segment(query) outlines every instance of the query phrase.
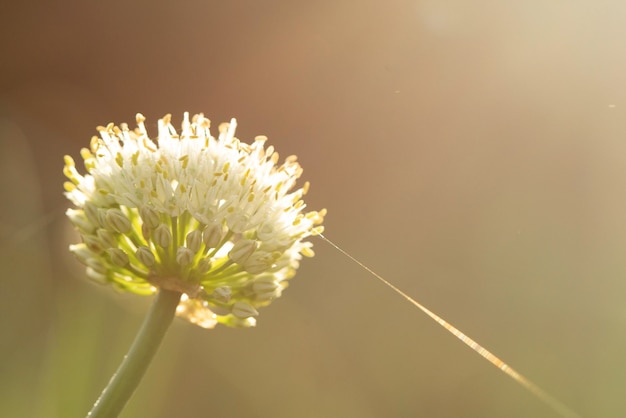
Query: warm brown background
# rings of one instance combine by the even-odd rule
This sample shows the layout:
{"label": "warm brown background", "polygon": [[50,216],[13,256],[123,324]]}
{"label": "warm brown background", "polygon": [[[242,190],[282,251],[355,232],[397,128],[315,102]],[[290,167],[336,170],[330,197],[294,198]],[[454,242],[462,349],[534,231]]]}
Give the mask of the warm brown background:
{"label": "warm brown background", "polygon": [[[237,116],[242,140],[264,133],[283,155],[298,154],[312,187],[307,204],[314,209],[328,207],[327,236],[467,332],[586,417],[623,417],[626,413],[626,46],[626,1],[608,1],[284,1],[121,1],[87,0],[60,2],[2,2],[0,18],[0,417],[82,417],[126,351],[150,300],[119,295],[91,284],[65,248],[75,238],[62,214],[67,204],[62,195],[62,157],[87,145],[96,125],[134,120],[135,112],[144,112],[153,128],[158,117],[170,112],[178,122],[183,111],[203,112],[217,123]],[[285,296],[263,311],[257,329],[206,331],[176,320],[153,366],[122,417],[372,418],[377,417],[555,417],[552,411],[319,239],[315,242],[318,257],[305,263]]]}

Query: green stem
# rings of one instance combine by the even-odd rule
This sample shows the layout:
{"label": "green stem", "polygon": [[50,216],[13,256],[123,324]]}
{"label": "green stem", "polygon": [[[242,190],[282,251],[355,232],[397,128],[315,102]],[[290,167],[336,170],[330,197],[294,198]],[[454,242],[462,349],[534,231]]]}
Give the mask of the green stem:
{"label": "green stem", "polygon": [[118,416],[132,395],[142,378],[157,350],[167,330],[173,319],[181,294],[177,292],[161,289],[157,295],[133,343],[118,369],[115,373],[87,416],[89,418],[113,418]]}

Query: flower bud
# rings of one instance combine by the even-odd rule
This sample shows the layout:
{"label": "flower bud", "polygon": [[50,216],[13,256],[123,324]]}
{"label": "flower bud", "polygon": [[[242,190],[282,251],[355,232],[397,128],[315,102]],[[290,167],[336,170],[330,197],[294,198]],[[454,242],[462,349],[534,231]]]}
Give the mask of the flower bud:
{"label": "flower bud", "polygon": [[140,216],[144,224],[151,228],[155,228],[159,225],[160,221],[159,213],[155,209],[145,206],[140,209]]}
{"label": "flower bud", "polygon": [[151,236],[151,230],[149,226],[147,224],[143,223],[141,226],[142,235],[145,240],[150,240]]}
{"label": "flower bud", "polygon": [[107,277],[105,274],[96,271],[92,268],[91,267],[87,267],[86,272],[87,276],[91,279],[101,284],[105,284],[108,282]]}
{"label": "flower bud", "polygon": [[260,301],[268,301],[275,298],[279,297],[281,293],[282,289],[279,283],[271,277],[261,277],[253,282],[252,289],[255,294],[255,300]]}
{"label": "flower bud", "polygon": [[139,261],[147,267],[153,267],[156,261],[154,256],[148,247],[143,246],[138,248],[135,254],[135,255]]}
{"label": "flower bud", "polygon": [[228,302],[232,296],[232,292],[231,288],[227,286],[222,286],[224,287],[219,287],[214,290],[212,294],[212,296],[216,299],[221,302]]}
{"label": "flower bud", "polygon": [[129,232],[131,228],[131,224],[127,217],[118,209],[109,209],[106,213],[105,217],[107,226],[119,233],[125,233]]}
{"label": "flower bud", "polygon": [[84,206],[84,211],[87,218],[93,225],[98,226],[102,226],[101,222],[100,224],[100,219],[98,215],[98,208],[96,205],[91,202],[86,202]]}
{"label": "flower bud", "polygon": [[169,227],[165,224],[161,224],[154,230],[153,237],[153,241],[158,245],[164,248],[168,248],[171,243],[172,239],[172,235]]}
{"label": "flower bud", "polygon": [[268,240],[273,237],[275,233],[274,228],[271,224],[266,223],[259,226],[256,231],[257,235],[257,238],[262,241]]}
{"label": "flower bud", "polygon": [[279,284],[271,277],[263,277],[256,279],[253,283],[252,288],[254,292],[259,294],[263,293],[272,292],[279,288]]}
{"label": "flower bud", "polygon": [[265,260],[257,259],[251,260],[253,259],[249,258],[243,263],[243,267],[245,271],[251,274],[259,274],[268,270],[271,268],[271,263]]}
{"label": "flower bud", "polygon": [[222,240],[223,227],[219,224],[214,222],[210,222],[207,226],[203,232],[203,240],[207,248],[216,248]]}
{"label": "flower bud", "polygon": [[236,242],[228,255],[231,260],[238,264],[243,264],[250,256],[256,249],[256,241],[247,239],[243,239]]}
{"label": "flower bud", "polygon": [[103,244],[96,236],[90,235],[84,235],[83,239],[88,248],[95,253],[98,254],[102,253],[105,249]]}
{"label": "flower bud", "polygon": [[183,247],[179,247],[177,250],[176,259],[177,263],[181,266],[183,267],[188,265],[193,261],[195,253],[191,250],[189,248]]}
{"label": "flower bud", "polygon": [[199,250],[201,246],[203,241],[202,232],[196,229],[188,233],[186,237],[186,241],[187,247],[195,253]]}
{"label": "flower bud", "polygon": [[86,234],[91,234],[95,230],[97,226],[92,223],[87,217],[84,211],[81,210],[67,209],[66,214],[74,226],[79,229],[81,233]]}
{"label": "flower bud", "polygon": [[238,318],[245,319],[251,317],[258,316],[258,312],[253,306],[248,303],[240,301],[238,301],[233,304],[231,313]]}
{"label": "flower bud", "polygon": [[107,248],[113,248],[117,247],[118,244],[116,239],[114,233],[106,229],[101,228],[97,230],[96,234],[100,240],[104,245]]}
{"label": "flower bud", "polygon": [[87,260],[97,255],[89,249],[85,243],[81,243],[79,244],[74,244],[69,246],[70,251],[84,264],[87,264]]}
{"label": "flower bud", "polygon": [[86,265],[95,271],[102,274],[106,274],[108,270],[107,266],[106,266],[104,261],[102,261],[101,257],[93,257],[85,260]]}
{"label": "flower bud", "polygon": [[199,260],[197,264],[196,271],[198,274],[202,275],[208,272],[211,268],[212,264],[209,259],[205,258],[203,258]]}
{"label": "flower bud", "polygon": [[110,257],[112,262],[117,265],[121,267],[125,267],[129,262],[129,258],[127,254],[122,250],[118,248],[110,248],[108,251]]}
{"label": "flower bud", "polygon": [[230,230],[235,233],[241,233],[248,229],[249,223],[249,219],[247,215],[241,214],[235,214],[228,218],[227,224]]}

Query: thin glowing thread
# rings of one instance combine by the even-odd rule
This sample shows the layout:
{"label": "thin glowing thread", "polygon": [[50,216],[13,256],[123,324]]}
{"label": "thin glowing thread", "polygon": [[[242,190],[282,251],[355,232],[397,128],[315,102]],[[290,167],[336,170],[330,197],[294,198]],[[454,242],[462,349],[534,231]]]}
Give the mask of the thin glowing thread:
{"label": "thin glowing thread", "polygon": [[418,302],[345,251],[336,244],[321,234],[318,234],[321,238],[348,258],[419,309],[477,353],[529,391],[534,395],[545,403],[562,416],[568,418],[581,418],[578,414],[515,370],[502,360],[451,324]]}

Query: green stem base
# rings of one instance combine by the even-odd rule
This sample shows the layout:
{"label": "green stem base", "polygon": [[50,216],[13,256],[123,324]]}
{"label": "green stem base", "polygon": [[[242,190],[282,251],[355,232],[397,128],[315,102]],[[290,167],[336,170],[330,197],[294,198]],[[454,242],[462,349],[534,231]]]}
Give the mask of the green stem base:
{"label": "green stem base", "polygon": [[175,315],[176,308],[180,300],[181,293],[160,289],[133,343],[121,364],[86,417],[91,418],[113,418],[118,416],[136,389],[156,352]]}

